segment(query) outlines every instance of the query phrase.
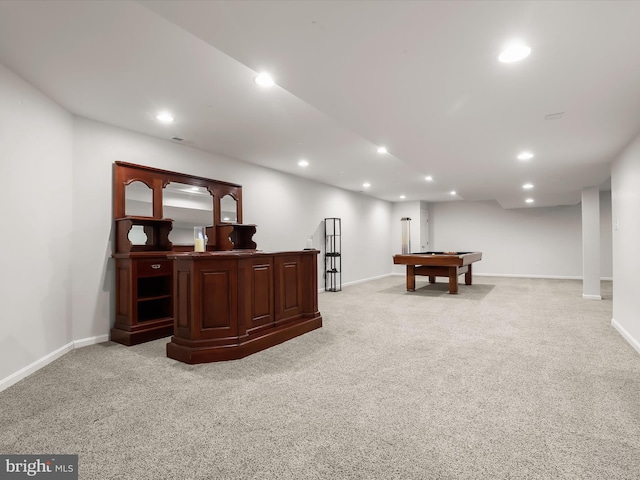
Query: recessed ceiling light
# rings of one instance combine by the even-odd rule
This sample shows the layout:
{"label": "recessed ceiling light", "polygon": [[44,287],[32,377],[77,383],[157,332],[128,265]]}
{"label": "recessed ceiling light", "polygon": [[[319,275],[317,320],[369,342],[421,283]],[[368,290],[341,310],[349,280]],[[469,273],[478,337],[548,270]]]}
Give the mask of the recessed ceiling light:
{"label": "recessed ceiling light", "polygon": [[301,159],[298,163],[299,166],[302,167],[306,167],[310,164],[309,163],[307,160],[303,159]]}
{"label": "recessed ceiling light", "polygon": [[531,183],[527,183],[522,186],[523,189],[531,189],[535,186]]}
{"label": "recessed ceiling light", "polygon": [[529,160],[534,157],[533,153],[526,151],[524,152],[522,152],[516,157],[520,160]]}
{"label": "recessed ceiling light", "polygon": [[400,195],[399,197],[400,199],[404,199],[407,197],[404,195]]}
{"label": "recessed ceiling light", "polygon": [[270,87],[274,85],[275,83],[271,75],[265,72],[260,72],[254,79],[255,82],[259,85],[263,87]]}
{"label": "recessed ceiling light", "polygon": [[157,114],[155,118],[159,121],[163,123],[173,123],[175,120],[174,116],[167,112],[161,112]]}
{"label": "recessed ceiling light", "polygon": [[425,179],[427,181],[433,181],[433,180],[432,176],[428,175],[430,176],[426,176]]}
{"label": "recessed ceiling light", "polygon": [[519,61],[527,57],[531,52],[531,48],[527,46],[520,42],[514,42],[506,47],[499,56],[498,60],[503,63],[510,63]]}
{"label": "recessed ceiling light", "polygon": [[527,203],[533,203],[534,201],[534,199],[530,198],[528,198],[524,201]]}
{"label": "recessed ceiling light", "polygon": [[382,146],[378,147],[377,152],[381,154],[385,154],[388,153],[388,152],[386,148],[387,147]]}
{"label": "recessed ceiling light", "polygon": [[455,195],[458,193],[455,191],[451,191],[450,193],[451,195]]}
{"label": "recessed ceiling light", "polygon": [[361,185],[366,188],[370,187],[371,185],[370,183],[366,182]]}

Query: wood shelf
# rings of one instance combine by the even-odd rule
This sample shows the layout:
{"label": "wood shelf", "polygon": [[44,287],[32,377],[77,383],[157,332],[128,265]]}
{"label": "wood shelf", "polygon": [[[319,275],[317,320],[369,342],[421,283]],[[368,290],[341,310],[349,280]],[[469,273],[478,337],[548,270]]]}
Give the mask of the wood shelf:
{"label": "wood shelf", "polygon": [[[171,251],[172,245],[169,239],[169,234],[172,229],[172,219],[158,219],[147,217],[127,216],[115,219],[116,231],[116,251],[120,253],[148,251]],[[135,226],[141,226],[147,238],[145,245],[136,244],[132,244],[129,238],[129,234]]]}

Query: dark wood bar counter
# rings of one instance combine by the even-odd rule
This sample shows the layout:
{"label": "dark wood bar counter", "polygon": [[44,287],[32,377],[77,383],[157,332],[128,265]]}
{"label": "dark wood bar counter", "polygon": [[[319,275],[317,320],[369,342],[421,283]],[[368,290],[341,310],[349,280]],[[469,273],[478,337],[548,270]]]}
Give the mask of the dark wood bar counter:
{"label": "dark wood bar counter", "polygon": [[173,260],[174,302],[174,334],[167,346],[167,357],[191,364],[238,359],[286,341],[322,326],[322,318],[318,308],[317,265],[317,250],[268,253],[255,250],[234,250],[214,252],[167,254]]}

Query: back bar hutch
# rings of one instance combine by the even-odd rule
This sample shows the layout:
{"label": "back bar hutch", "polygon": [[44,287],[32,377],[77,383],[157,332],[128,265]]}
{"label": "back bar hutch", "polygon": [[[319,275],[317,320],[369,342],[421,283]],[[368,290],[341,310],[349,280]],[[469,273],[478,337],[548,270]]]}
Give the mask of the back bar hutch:
{"label": "back bar hutch", "polygon": [[[197,363],[240,358],[320,327],[322,323],[317,301],[317,250],[294,252],[265,253],[258,250],[252,238],[257,226],[242,224],[242,187],[236,184],[123,162],[114,162],[114,206],[116,281],[116,318],[110,339],[128,346],[173,335],[166,351],[169,357],[188,363]],[[193,252],[193,226],[206,226],[206,252]],[[172,215],[185,215],[185,220],[178,221],[164,216],[170,211]],[[171,232],[182,235],[181,243],[170,240]]]}

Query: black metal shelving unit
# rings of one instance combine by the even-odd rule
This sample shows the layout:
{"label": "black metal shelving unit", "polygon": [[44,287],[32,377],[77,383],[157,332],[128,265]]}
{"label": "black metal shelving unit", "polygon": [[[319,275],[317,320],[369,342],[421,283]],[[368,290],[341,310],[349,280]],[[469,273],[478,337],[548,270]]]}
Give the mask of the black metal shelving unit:
{"label": "black metal shelving unit", "polygon": [[330,291],[335,292],[340,291],[342,286],[341,277],[342,270],[341,267],[341,218],[324,218],[325,234],[325,249],[324,256],[325,270],[324,274],[325,282],[325,291]]}

